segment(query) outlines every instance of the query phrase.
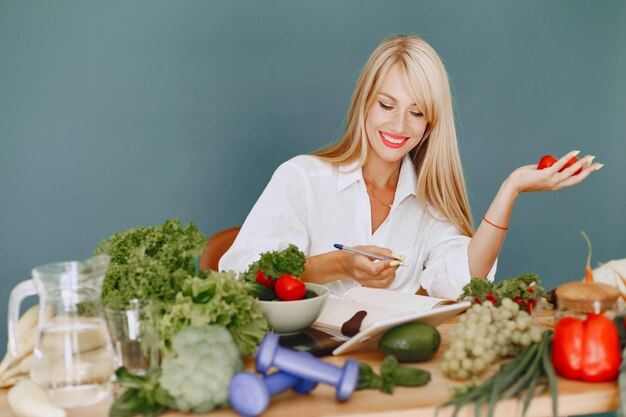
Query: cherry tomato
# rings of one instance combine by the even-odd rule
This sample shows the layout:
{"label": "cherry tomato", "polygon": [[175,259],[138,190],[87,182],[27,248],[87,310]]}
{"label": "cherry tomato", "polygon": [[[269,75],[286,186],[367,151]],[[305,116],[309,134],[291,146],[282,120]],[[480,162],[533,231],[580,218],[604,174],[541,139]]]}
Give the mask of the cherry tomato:
{"label": "cherry tomato", "polygon": [[274,280],[268,277],[266,277],[261,269],[259,269],[256,276],[256,282],[260,283],[261,284],[270,288],[273,288],[275,284]]}
{"label": "cherry tomato", "polygon": [[306,291],[306,287],[304,283],[299,279],[289,274],[284,274],[277,279],[274,288],[277,295],[280,300],[287,301],[293,301],[302,299],[304,296]]}
{"label": "cherry tomato", "polygon": [[[537,169],[540,170],[550,167],[557,162],[557,158],[551,155],[544,155],[541,159],[538,165]],[[577,162],[579,159],[574,156],[564,165],[565,166],[558,171],[560,172]],[[573,175],[578,175],[582,171],[582,167],[581,169],[577,170]]]}
{"label": "cherry tomato", "polygon": [[[575,156],[569,160],[559,172],[560,172],[574,164],[579,161],[579,160],[580,159]],[[577,170],[573,175],[577,175],[582,172],[582,168],[581,168]]]}
{"label": "cherry tomato", "polygon": [[558,160],[553,156],[551,155],[544,155],[541,159],[538,165],[537,169],[540,170],[550,167]]}

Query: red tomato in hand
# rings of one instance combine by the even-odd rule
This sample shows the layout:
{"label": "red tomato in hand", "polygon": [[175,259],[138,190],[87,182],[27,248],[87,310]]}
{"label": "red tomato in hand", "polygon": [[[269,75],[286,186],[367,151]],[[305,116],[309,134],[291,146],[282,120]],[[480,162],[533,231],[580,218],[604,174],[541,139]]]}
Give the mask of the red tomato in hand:
{"label": "red tomato in hand", "polygon": [[544,155],[541,159],[538,165],[537,169],[540,170],[550,167],[558,160],[553,156],[551,155]]}
{"label": "red tomato in hand", "polygon": [[[538,165],[537,169],[540,170],[550,167],[559,160],[551,155],[544,155],[541,159]],[[574,156],[564,165],[565,166],[558,171],[560,172],[569,167],[575,163],[580,159]],[[582,171],[582,167],[581,169],[577,170],[573,175],[578,175]]]}
{"label": "red tomato in hand", "polygon": [[[579,160],[580,159],[575,156],[569,160],[559,172],[560,172],[578,162]],[[582,172],[582,168],[581,168],[577,170],[573,175],[577,175]]]}
{"label": "red tomato in hand", "polygon": [[277,279],[274,287],[276,294],[280,300],[285,301],[293,301],[302,299],[304,296],[306,291],[306,287],[304,283],[299,279],[289,274],[284,274]]}
{"label": "red tomato in hand", "polygon": [[270,288],[273,288],[275,284],[274,280],[268,277],[266,277],[261,269],[259,269],[256,276],[256,282],[260,283],[261,284]]}

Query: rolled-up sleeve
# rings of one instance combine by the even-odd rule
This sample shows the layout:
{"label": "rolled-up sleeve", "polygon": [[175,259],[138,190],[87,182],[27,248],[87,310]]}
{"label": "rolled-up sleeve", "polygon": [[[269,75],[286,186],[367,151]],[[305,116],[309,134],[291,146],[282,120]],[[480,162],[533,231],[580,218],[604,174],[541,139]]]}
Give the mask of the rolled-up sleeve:
{"label": "rolled-up sleeve", "polygon": [[[464,286],[470,282],[471,276],[469,268],[468,248],[471,238],[461,234],[457,227],[448,222],[431,219],[432,225],[425,248],[426,256],[422,271],[419,278],[420,284],[431,296],[452,299],[458,298]],[[494,280],[497,264],[497,259],[486,278],[490,281]]]}
{"label": "rolled-up sleeve", "polygon": [[278,168],[246,219],[236,239],[231,247],[222,257],[219,262],[219,271],[233,270],[240,272],[246,270],[251,263],[257,260],[263,252],[286,249],[290,243],[295,244],[303,253],[308,253],[309,242],[307,212],[307,186],[299,170],[288,162],[283,164]]}

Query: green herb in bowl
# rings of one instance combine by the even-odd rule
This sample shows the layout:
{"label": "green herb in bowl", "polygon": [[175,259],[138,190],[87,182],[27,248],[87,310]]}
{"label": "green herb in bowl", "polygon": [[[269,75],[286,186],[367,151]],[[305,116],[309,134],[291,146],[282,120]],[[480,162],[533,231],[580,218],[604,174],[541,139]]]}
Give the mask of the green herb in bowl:
{"label": "green herb in bowl", "polygon": [[295,245],[291,244],[287,248],[281,251],[271,251],[262,253],[260,259],[250,265],[246,271],[240,274],[240,278],[251,283],[251,294],[264,302],[276,300],[291,301],[310,298],[316,296],[315,292],[306,289],[301,277],[305,267],[305,255]]}

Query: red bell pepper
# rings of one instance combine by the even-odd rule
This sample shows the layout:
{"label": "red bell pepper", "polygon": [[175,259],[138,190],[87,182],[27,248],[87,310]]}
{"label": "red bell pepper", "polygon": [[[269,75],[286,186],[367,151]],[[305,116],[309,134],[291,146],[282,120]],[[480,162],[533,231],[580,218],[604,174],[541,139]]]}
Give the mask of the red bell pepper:
{"label": "red bell pepper", "polygon": [[580,380],[591,382],[600,382],[613,380],[617,377],[621,361],[621,354],[619,348],[619,335],[613,320],[602,314],[589,314],[585,320],[573,317],[564,317],[557,323],[554,333],[552,352],[552,359],[556,372],[567,379]]}

